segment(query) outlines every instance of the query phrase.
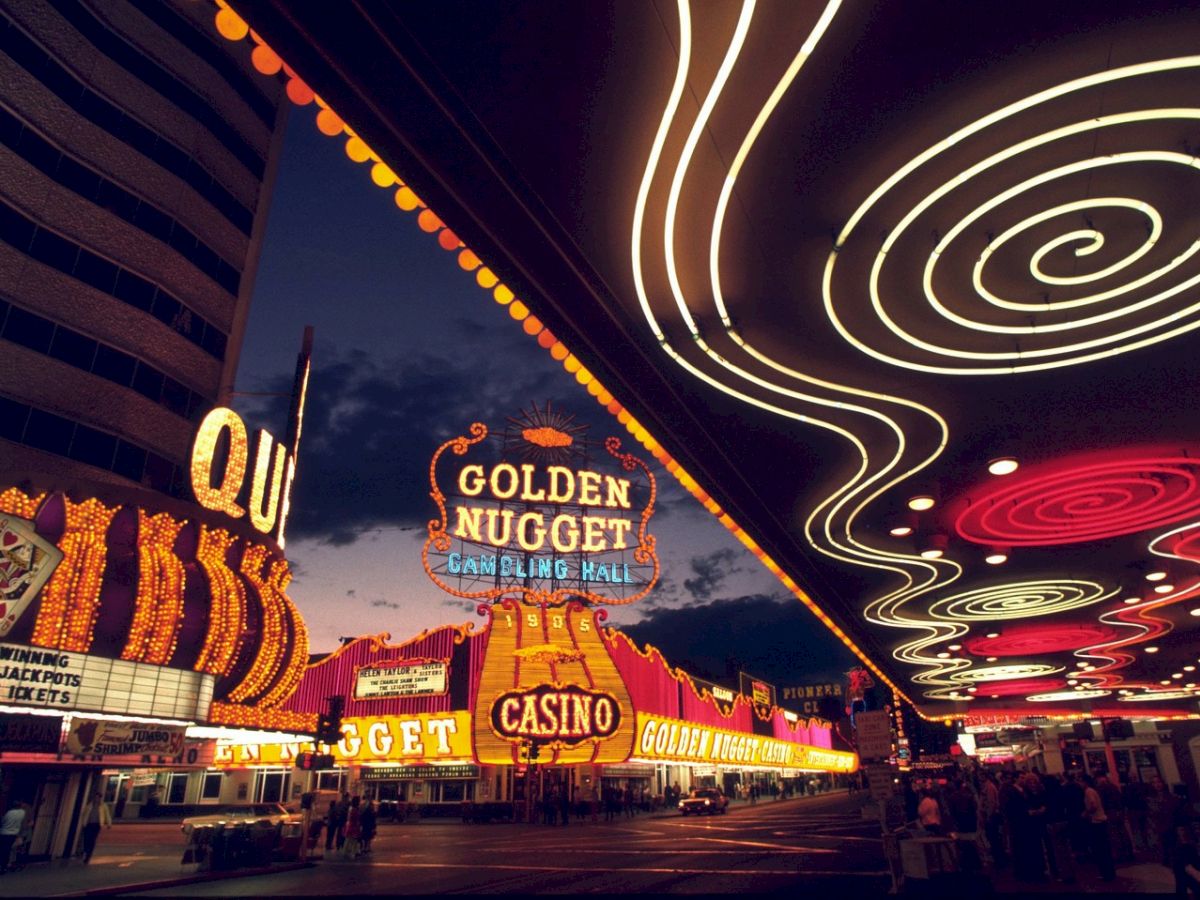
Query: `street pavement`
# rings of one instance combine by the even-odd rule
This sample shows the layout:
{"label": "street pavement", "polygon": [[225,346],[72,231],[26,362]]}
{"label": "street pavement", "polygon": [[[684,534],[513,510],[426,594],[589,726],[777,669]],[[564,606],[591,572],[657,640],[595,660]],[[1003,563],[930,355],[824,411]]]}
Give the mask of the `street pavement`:
{"label": "street pavement", "polygon": [[[850,798],[841,793],[777,801],[735,804],[727,815],[686,818],[667,813],[596,822],[571,820],[570,825],[465,824],[455,818],[381,825],[372,853],[351,862],[333,857],[308,868],[142,890],[135,896],[326,896],[458,893],[811,893],[820,897],[856,898],[886,893],[891,884],[876,820],[864,817],[865,794]],[[195,866],[181,866],[182,842],[177,823],[120,824],[104,832],[91,865],[75,860],[33,865],[0,878],[0,897],[80,895],[92,891],[168,882],[194,873]],[[978,893],[1031,894],[1172,892],[1171,874],[1159,865],[1119,867],[1117,883],[1101,884],[1083,868],[1079,884],[1015,884],[1003,873]]]}
{"label": "street pavement", "polygon": [[708,817],[640,816],[597,822],[572,820],[570,825],[465,825],[458,821],[410,823],[381,829],[371,855],[352,861],[331,859],[310,870],[173,888],[160,893],[181,896],[401,894],[470,893],[546,894],[559,893],[791,893],[805,884],[827,896],[840,893],[847,898],[882,893],[889,884],[876,823],[862,820],[860,801],[851,802],[842,794],[787,801],[762,800],[754,806],[742,804],[728,814]]}

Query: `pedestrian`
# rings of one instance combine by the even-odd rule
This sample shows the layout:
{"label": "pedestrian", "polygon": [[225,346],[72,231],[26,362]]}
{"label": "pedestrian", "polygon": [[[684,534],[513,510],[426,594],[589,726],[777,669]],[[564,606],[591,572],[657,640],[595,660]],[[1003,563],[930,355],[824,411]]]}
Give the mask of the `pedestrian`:
{"label": "pedestrian", "polygon": [[996,867],[1001,868],[1007,864],[1007,855],[1003,840],[1003,818],[1001,814],[999,800],[999,791],[994,775],[987,773],[984,777],[981,793],[980,811],[989,852]]}
{"label": "pedestrian", "polygon": [[1172,868],[1175,879],[1175,897],[1193,900],[1200,900],[1200,850],[1197,846],[1192,829],[1188,827],[1177,828],[1172,855]]}
{"label": "pedestrian", "polygon": [[626,818],[633,818],[634,814],[634,796],[632,786],[627,784],[624,791],[623,800],[624,812]]}
{"label": "pedestrian", "polygon": [[[599,799],[594,785],[590,785],[586,794],[586,801],[592,824],[598,822]],[[671,789],[668,786],[668,791]]]}
{"label": "pedestrian", "polygon": [[1147,799],[1149,787],[1144,781],[1131,779],[1122,786],[1122,798],[1126,813],[1126,823],[1129,831],[1131,843],[1134,851],[1149,851],[1151,844]]}
{"label": "pedestrian", "polygon": [[0,874],[7,872],[15,843],[22,830],[23,825],[27,816],[28,806],[25,802],[17,802],[8,809],[0,820]]}
{"label": "pedestrian", "polygon": [[1044,846],[1046,808],[1041,780],[1034,772],[1027,772],[1017,780],[1016,785],[1020,800],[1012,799],[1010,811],[1014,819],[1012,834],[1012,846],[1014,861],[1014,873],[1020,881],[1044,881],[1046,877],[1046,866]]}
{"label": "pedestrian", "polygon": [[940,805],[932,790],[927,789],[922,792],[917,811],[917,820],[920,827],[928,834],[934,836],[945,836],[949,831],[945,826],[942,818]]}
{"label": "pedestrian", "polygon": [[1108,829],[1108,818],[1105,812],[1101,798],[1090,776],[1083,776],[1084,788],[1084,810],[1083,815],[1088,826],[1089,843],[1093,859],[1097,864],[1102,881],[1109,882],[1115,880],[1115,872]]}
{"label": "pedestrian", "polygon": [[89,863],[94,852],[99,834],[102,828],[112,828],[112,815],[103,799],[103,794],[98,791],[92,794],[90,801],[84,812],[82,819],[84,823],[82,834],[83,852],[83,860],[85,864]]}
{"label": "pedestrian", "polygon": [[1175,841],[1174,821],[1177,801],[1173,794],[1169,792],[1162,778],[1156,775],[1152,779],[1147,798],[1147,812],[1161,863],[1166,866],[1171,865],[1171,856]]}
{"label": "pedestrian", "polygon": [[361,849],[362,832],[361,799],[356,795],[350,801],[348,809],[344,831],[343,855],[345,859],[350,860],[357,858]]}
{"label": "pedestrian", "polygon": [[361,817],[361,826],[362,834],[361,841],[363,854],[371,853],[371,845],[376,832],[377,824],[377,813],[375,804],[372,800],[368,799],[362,808]]}
{"label": "pedestrian", "polygon": [[344,847],[346,836],[346,827],[351,806],[351,800],[349,792],[343,792],[342,799],[338,805],[338,816],[335,839],[337,851],[342,851]]}
{"label": "pedestrian", "polygon": [[1065,776],[1045,774],[1043,780],[1046,814],[1045,852],[1052,876],[1062,883],[1075,883],[1075,860],[1070,841],[1064,801],[1065,787]]}
{"label": "pedestrian", "polygon": [[1109,823],[1110,838],[1116,859],[1123,862],[1131,862],[1133,858],[1131,835],[1126,822],[1122,790],[1105,775],[1101,775],[1096,780],[1096,788],[1101,797]]}
{"label": "pedestrian", "polygon": [[559,795],[559,812],[561,820],[561,825],[565,826],[569,825],[569,817],[571,809],[571,805],[569,789],[569,785],[564,784]]}
{"label": "pedestrian", "polygon": [[336,798],[330,801],[326,817],[325,849],[327,853],[331,851],[333,847],[335,836],[339,826],[339,805]]}
{"label": "pedestrian", "polygon": [[1083,816],[1084,808],[1084,786],[1081,779],[1081,773],[1074,769],[1067,777],[1062,789],[1062,802],[1068,840],[1076,858],[1082,858],[1088,854],[1087,826]]}

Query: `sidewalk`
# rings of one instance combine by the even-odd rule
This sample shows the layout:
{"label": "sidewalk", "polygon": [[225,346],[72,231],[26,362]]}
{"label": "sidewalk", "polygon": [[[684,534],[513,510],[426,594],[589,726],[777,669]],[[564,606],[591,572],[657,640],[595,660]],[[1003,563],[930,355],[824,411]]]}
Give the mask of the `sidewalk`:
{"label": "sidewalk", "polygon": [[296,862],[278,864],[268,869],[241,869],[228,872],[197,872],[195,865],[180,865],[178,853],[171,856],[126,854],[122,855],[96,855],[89,865],[78,859],[33,863],[18,871],[12,871],[0,876],[0,897],[24,897],[79,896],[122,893],[153,888],[164,888],[202,881],[283,871],[309,865]]}

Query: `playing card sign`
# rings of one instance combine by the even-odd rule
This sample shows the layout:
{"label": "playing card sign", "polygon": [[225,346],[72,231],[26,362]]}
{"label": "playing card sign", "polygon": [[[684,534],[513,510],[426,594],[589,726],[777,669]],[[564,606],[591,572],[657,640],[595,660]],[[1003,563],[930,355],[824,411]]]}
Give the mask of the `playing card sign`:
{"label": "playing card sign", "polygon": [[35,533],[33,523],[21,518],[0,514],[0,638],[6,635],[40,591],[63,558],[62,551]]}

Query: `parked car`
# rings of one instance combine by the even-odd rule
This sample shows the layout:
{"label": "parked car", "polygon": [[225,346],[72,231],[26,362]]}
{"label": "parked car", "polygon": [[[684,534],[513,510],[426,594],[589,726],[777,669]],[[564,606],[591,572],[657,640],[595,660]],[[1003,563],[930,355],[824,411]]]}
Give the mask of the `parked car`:
{"label": "parked car", "polygon": [[259,823],[271,825],[288,822],[300,823],[301,819],[299,815],[288,811],[282,804],[276,803],[223,805],[213,809],[211,813],[184,818],[181,823],[182,834],[187,840],[195,828],[221,825],[254,824]]}
{"label": "parked car", "polygon": [[678,807],[682,815],[686,816],[692,813],[712,815],[726,812],[728,804],[728,799],[719,788],[699,788],[692,790],[688,796],[680,800]]}

